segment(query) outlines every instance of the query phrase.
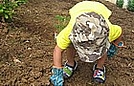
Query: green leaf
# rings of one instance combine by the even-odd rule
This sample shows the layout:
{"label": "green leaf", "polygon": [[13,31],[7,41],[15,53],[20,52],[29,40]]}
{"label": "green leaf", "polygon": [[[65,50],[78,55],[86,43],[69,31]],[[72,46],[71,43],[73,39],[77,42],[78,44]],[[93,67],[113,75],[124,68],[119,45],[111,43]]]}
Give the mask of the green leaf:
{"label": "green leaf", "polygon": [[56,19],[57,19],[62,22],[65,20],[65,17],[58,15],[56,15]]}
{"label": "green leaf", "polygon": [[10,17],[6,14],[5,13],[4,18],[8,19]]}
{"label": "green leaf", "polygon": [[3,13],[3,9],[0,9],[0,13]]}
{"label": "green leaf", "polygon": [[8,14],[11,12],[7,10],[6,9],[5,13]]}

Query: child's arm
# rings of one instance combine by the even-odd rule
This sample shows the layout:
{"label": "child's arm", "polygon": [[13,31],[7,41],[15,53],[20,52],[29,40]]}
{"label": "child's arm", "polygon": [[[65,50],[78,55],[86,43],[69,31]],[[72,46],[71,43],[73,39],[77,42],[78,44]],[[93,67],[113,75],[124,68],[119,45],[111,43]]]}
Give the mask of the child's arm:
{"label": "child's arm", "polygon": [[70,26],[72,25],[68,24],[70,25],[66,25],[68,26],[62,30],[58,35],[56,39],[57,44],[54,49],[53,56],[53,64],[52,73],[53,73],[51,77],[50,78],[50,79],[54,86],[63,86],[64,81],[63,77],[63,73],[62,60],[62,54],[63,50],[67,49],[67,48],[70,44],[70,42],[69,37],[68,37],[71,31],[71,27]]}
{"label": "child's arm", "polygon": [[59,48],[56,44],[53,54],[53,62],[54,66],[52,67],[58,68],[62,68],[62,55],[63,49]]}
{"label": "child's arm", "polygon": [[62,55],[63,49],[59,48],[56,44],[53,54],[53,64],[54,62],[52,69],[52,73],[53,73],[51,77],[50,78],[50,79],[54,86],[63,86],[64,81],[63,76],[62,62]]}

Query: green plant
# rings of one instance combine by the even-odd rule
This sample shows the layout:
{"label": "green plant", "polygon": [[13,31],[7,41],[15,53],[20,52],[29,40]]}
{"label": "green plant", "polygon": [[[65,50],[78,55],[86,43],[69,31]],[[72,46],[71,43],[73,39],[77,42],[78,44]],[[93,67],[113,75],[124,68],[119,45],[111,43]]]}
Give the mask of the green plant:
{"label": "green plant", "polygon": [[12,17],[15,12],[14,13],[15,8],[19,7],[21,5],[26,3],[28,1],[26,0],[2,0],[0,4],[0,21],[12,20]]}
{"label": "green plant", "polygon": [[122,8],[124,3],[124,0],[117,0],[116,3],[118,7]]}
{"label": "green plant", "polygon": [[126,8],[130,11],[133,11],[134,13],[134,0],[129,0],[128,3],[128,7]]}
{"label": "green plant", "polygon": [[69,22],[70,16],[65,16],[57,15],[54,17],[58,20],[58,24],[55,25],[55,26],[58,31],[58,33],[65,28],[68,22]]}

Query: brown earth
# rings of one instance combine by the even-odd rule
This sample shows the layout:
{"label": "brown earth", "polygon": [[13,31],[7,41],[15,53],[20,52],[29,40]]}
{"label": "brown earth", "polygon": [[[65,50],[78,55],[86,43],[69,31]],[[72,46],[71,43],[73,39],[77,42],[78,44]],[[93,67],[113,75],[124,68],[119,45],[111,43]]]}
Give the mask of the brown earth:
{"label": "brown earth", "polygon": [[[82,0],[30,0],[27,4],[22,6],[16,10],[17,14],[14,18],[14,23],[8,24],[7,28],[3,29],[5,30],[0,30],[0,86],[45,86],[50,84],[49,82],[49,78],[51,74],[50,70],[52,65],[52,55],[55,44],[54,35],[53,35],[56,29],[56,28],[53,26],[57,24],[57,20],[55,18],[56,15],[68,15],[68,11],[73,5]],[[116,7],[115,5],[108,2],[102,1],[109,9],[113,11],[113,13],[110,19],[112,23],[120,25],[123,29],[124,33],[123,34],[123,39],[127,47],[119,50],[118,54],[111,59],[112,60],[107,60],[106,64],[107,72],[107,79],[105,83],[106,84],[101,84],[96,86],[134,86],[134,31],[134,13],[127,11],[127,10]],[[93,63],[85,63],[78,60],[79,64],[78,68],[74,75],[70,79],[66,80],[65,81],[65,86],[95,86],[97,85],[92,82],[92,69]]]}

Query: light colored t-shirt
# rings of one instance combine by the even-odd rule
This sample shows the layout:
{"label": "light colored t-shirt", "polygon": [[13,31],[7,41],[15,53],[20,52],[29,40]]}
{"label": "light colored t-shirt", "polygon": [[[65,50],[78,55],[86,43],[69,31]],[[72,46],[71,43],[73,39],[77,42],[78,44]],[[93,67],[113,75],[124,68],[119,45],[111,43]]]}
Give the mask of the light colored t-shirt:
{"label": "light colored t-shirt", "polygon": [[62,49],[66,49],[68,47],[71,42],[69,38],[69,36],[72,30],[75,23],[76,17],[77,17],[81,14],[85,12],[95,12],[102,15],[105,19],[108,25],[110,30],[109,34],[109,38],[108,36],[110,42],[114,41],[116,39],[121,35],[122,31],[121,27],[120,26],[111,24],[111,23],[108,18],[110,17],[111,13],[111,11],[104,5],[98,2],[92,1],[83,1],[78,3],[69,10],[69,15],[70,13],[71,18],[67,26],[58,34],[57,39],[57,45]]}

